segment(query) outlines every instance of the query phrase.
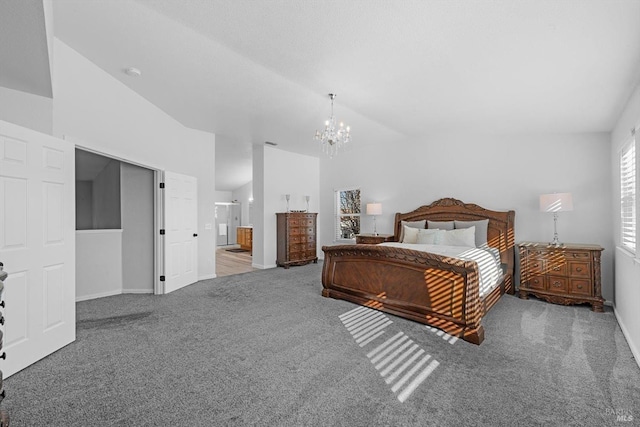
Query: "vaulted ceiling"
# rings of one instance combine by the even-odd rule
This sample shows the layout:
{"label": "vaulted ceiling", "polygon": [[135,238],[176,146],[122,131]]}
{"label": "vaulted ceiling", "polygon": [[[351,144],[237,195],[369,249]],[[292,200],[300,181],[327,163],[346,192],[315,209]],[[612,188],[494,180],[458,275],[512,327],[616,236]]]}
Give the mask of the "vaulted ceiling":
{"label": "vaulted ceiling", "polygon": [[[319,150],[310,138],[330,112],[328,93],[337,92],[336,115],[352,126],[354,143],[369,141],[380,133],[418,138],[431,132],[609,132],[640,77],[640,0],[505,0],[483,1],[461,0],[260,0],[57,0],[53,3],[54,33],[61,40],[187,126],[215,133],[217,145],[216,177],[218,190],[229,190],[245,183],[250,170],[251,144],[274,141],[283,149],[317,156]],[[131,65],[142,70],[142,77],[133,79],[122,72]]]}

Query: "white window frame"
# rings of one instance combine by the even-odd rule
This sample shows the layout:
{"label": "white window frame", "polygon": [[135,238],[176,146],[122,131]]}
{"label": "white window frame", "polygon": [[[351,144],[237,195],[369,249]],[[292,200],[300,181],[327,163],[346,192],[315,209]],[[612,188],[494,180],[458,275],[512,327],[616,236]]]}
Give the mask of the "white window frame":
{"label": "white window frame", "polygon": [[625,143],[620,153],[619,162],[620,184],[620,227],[619,232],[621,248],[635,255],[637,254],[637,187],[638,175],[635,138],[635,131],[629,142]]}
{"label": "white window frame", "polygon": [[340,218],[346,216],[360,217],[360,226],[362,226],[362,220],[361,222],[362,214],[362,202],[360,208],[360,213],[354,214],[350,214],[346,215],[340,213],[340,204],[339,200],[341,192],[350,191],[360,191],[360,195],[362,194],[360,186],[353,186],[344,188],[334,189],[334,243],[354,243],[356,238],[348,239],[342,238],[338,235],[338,231],[341,227],[341,223]]}

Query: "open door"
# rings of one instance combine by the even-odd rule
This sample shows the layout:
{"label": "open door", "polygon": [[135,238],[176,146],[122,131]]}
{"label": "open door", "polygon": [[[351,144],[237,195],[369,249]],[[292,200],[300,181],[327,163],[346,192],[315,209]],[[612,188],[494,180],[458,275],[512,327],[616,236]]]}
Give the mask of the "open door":
{"label": "open door", "polygon": [[197,233],[197,178],[165,171],[164,176],[164,222],[165,226],[164,245],[164,269],[165,275],[164,294],[174,291],[197,281],[197,262],[198,256]]}
{"label": "open door", "polygon": [[0,121],[0,259],[9,275],[5,282],[4,299],[4,349],[6,360],[0,362],[0,368],[6,377],[26,367],[75,340],[75,216],[74,145],[68,142],[5,122]]}

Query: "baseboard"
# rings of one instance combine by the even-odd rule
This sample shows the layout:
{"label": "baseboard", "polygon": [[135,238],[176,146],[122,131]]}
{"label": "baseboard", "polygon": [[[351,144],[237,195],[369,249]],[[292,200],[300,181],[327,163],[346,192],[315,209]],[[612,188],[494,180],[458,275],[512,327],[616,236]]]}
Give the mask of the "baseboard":
{"label": "baseboard", "polygon": [[111,296],[118,295],[122,294],[122,290],[113,290],[111,291],[105,292],[89,295],[78,297],[76,297],[75,301],[78,302],[95,299],[105,297]]}
{"label": "baseboard", "polygon": [[128,289],[124,290],[123,288],[122,294],[153,294],[153,289]]}
{"label": "baseboard", "polygon": [[618,323],[634,357],[635,360],[640,368],[640,352],[631,339],[628,331],[617,312],[615,305],[613,305],[614,313]]}
{"label": "baseboard", "polygon": [[265,269],[276,268],[277,266],[276,264],[268,265],[264,265],[252,263],[252,267],[254,268],[261,269]]}
{"label": "baseboard", "polygon": [[214,273],[212,274],[201,276],[198,277],[198,281],[213,279],[217,277],[218,276]]}

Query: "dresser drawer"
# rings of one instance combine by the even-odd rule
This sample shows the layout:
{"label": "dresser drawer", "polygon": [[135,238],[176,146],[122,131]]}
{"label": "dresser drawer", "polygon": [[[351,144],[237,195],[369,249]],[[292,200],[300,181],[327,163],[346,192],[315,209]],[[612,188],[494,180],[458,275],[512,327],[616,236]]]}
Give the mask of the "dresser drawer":
{"label": "dresser drawer", "polygon": [[543,258],[534,258],[529,261],[528,266],[529,273],[533,275],[538,274],[544,274],[546,271],[546,260]]}
{"label": "dresser drawer", "polygon": [[570,279],[570,285],[569,292],[575,295],[579,295],[592,296],[592,289],[590,280],[576,279]]}
{"label": "dresser drawer", "polygon": [[566,257],[568,261],[573,260],[583,260],[588,261],[590,258],[590,253],[585,251],[567,251],[566,253]]}
{"label": "dresser drawer", "polygon": [[291,217],[287,219],[287,223],[289,226],[290,227],[297,227],[301,225],[302,219],[300,218],[295,217]]}
{"label": "dresser drawer", "polygon": [[563,277],[549,276],[548,279],[549,281],[548,286],[548,290],[552,292],[561,293],[568,293],[568,284],[569,280]]}
{"label": "dresser drawer", "polygon": [[582,277],[586,278],[590,277],[591,273],[590,264],[588,261],[583,262],[573,261],[569,261],[569,275],[573,277]]}
{"label": "dresser drawer", "polygon": [[533,289],[544,290],[545,288],[545,277],[540,275],[538,275],[530,278],[528,282],[528,287],[529,287]]}
{"label": "dresser drawer", "polygon": [[547,272],[550,274],[559,276],[563,276],[567,275],[567,267],[566,263],[563,262],[559,263],[555,263],[549,262],[548,265]]}

